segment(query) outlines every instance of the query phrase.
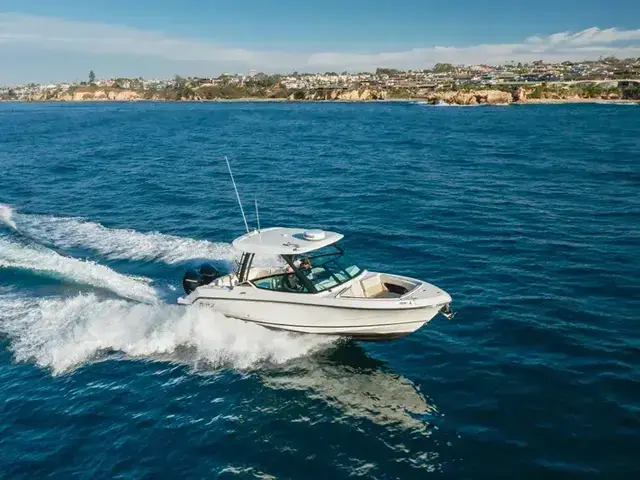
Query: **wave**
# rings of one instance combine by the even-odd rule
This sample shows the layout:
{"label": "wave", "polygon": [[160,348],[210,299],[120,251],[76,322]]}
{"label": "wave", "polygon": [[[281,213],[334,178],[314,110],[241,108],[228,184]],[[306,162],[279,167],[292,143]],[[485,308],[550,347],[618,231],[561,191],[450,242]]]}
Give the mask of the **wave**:
{"label": "wave", "polygon": [[22,298],[9,295],[0,296],[0,331],[9,337],[16,361],[32,361],[56,374],[64,373],[90,362],[104,360],[112,351],[121,352],[125,357],[177,362],[198,367],[202,365],[245,369],[263,362],[281,363],[311,353],[336,341],[333,337],[303,336],[268,330],[256,325],[231,319],[211,309],[160,304],[148,305],[122,300],[99,299],[94,293],[67,298]]}
{"label": "wave", "polygon": [[440,102],[434,103],[430,101],[419,101],[415,102],[416,105],[432,107],[446,107],[453,106],[441,100]]}
{"label": "wave", "polygon": [[487,103],[467,104],[463,104],[449,103],[442,101],[435,103],[424,101],[419,101],[415,103],[418,105],[432,107],[492,107],[509,106],[513,105],[509,103]]}
{"label": "wave", "polygon": [[610,105],[627,106],[640,106],[640,102],[634,101],[614,101],[608,100],[610,101],[605,101],[597,102],[595,103],[602,104]]}
{"label": "wave", "polygon": [[106,266],[98,264],[92,261],[63,256],[51,249],[41,246],[28,246],[8,240],[0,237],[0,268],[15,268],[27,270],[63,279],[77,283],[106,289],[124,298],[150,303],[158,301],[158,295],[154,288],[149,285],[150,280],[144,277],[137,277],[121,274]]}
{"label": "wave", "polygon": [[22,214],[3,204],[0,208],[0,221],[15,230],[35,240],[64,248],[88,248],[112,259],[143,260],[159,260],[172,264],[200,258],[221,260],[231,262],[235,256],[232,246],[226,243],[216,243],[205,240],[197,240],[154,232],[144,233],[129,229],[111,229],[100,224],[76,218],[31,214]]}
{"label": "wave", "polygon": [[13,209],[7,205],[0,204],[0,222],[6,225],[13,230],[17,230],[17,227],[15,223],[12,218],[13,216]]}

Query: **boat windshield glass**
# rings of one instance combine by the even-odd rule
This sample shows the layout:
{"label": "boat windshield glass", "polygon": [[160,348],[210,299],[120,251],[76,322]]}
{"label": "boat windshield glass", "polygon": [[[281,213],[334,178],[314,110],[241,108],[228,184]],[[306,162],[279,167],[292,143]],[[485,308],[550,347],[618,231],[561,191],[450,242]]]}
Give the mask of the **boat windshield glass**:
{"label": "boat windshield glass", "polygon": [[300,255],[295,258],[295,263],[300,272],[310,281],[318,292],[321,292],[344,283],[359,275],[362,270],[357,266],[348,261],[344,256],[342,249],[334,245],[323,248],[305,255]]}
{"label": "boat windshield glass", "polygon": [[251,282],[257,287],[263,289],[283,292],[292,293],[309,293],[309,291],[305,285],[303,285],[293,272],[284,272],[255,279]]}

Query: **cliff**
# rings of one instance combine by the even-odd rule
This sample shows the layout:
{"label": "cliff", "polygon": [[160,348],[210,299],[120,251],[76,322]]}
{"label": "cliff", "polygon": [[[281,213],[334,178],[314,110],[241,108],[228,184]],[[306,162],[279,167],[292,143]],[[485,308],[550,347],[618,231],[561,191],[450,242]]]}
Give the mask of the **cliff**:
{"label": "cliff", "polygon": [[316,90],[298,91],[292,93],[288,96],[288,100],[326,101],[364,101],[383,100],[387,98],[387,92],[383,90],[377,90],[366,88],[362,89],[334,89],[326,90],[320,89]]}
{"label": "cliff", "polygon": [[133,90],[127,89],[86,87],[62,91],[49,91],[39,94],[31,95],[23,100],[38,102],[38,101],[57,101],[66,102],[89,101],[131,101],[148,100],[152,101],[189,100],[248,100],[255,99],[323,101],[362,101],[383,100],[387,96],[385,91],[366,88],[362,89],[327,89],[303,90],[291,92],[274,90],[246,91],[238,89],[212,88],[203,87],[194,89],[172,90]]}
{"label": "cliff", "polygon": [[144,99],[142,93],[133,90],[117,89],[76,89],[63,92],[52,92],[50,91],[39,94],[29,96],[26,100],[35,102],[40,101],[59,101],[63,102],[72,101],[132,101]]}
{"label": "cliff", "polygon": [[577,86],[568,87],[564,86],[544,85],[545,84],[534,87],[520,87],[514,93],[515,100],[520,103],[533,102],[531,103],[573,102],[598,101],[630,101],[640,97],[640,86],[632,85],[613,87],[602,87],[597,85]]}
{"label": "cliff", "polygon": [[469,91],[442,91],[429,94],[425,97],[427,101],[434,104],[443,103],[459,105],[498,104],[511,104],[514,100],[512,93],[496,90],[471,90]]}
{"label": "cliff", "polygon": [[301,90],[288,90],[281,87],[275,88],[260,88],[229,86],[208,86],[159,89],[128,89],[91,86],[73,87],[67,90],[49,90],[14,99],[37,102],[44,101],[75,102],[80,101],[133,101],[146,100],[150,101],[255,100],[324,101],[352,101],[357,102],[383,100],[388,98],[424,100],[434,104],[442,103],[460,105],[492,104],[497,105],[531,102],[579,102],[596,100],[601,101],[632,101],[640,99],[640,86],[634,85],[614,88],[588,87],[563,87],[543,84],[533,87],[522,87],[509,91],[494,89],[464,89],[431,91],[424,89],[412,90],[397,90],[371,87],[353,88],[321,88]]}

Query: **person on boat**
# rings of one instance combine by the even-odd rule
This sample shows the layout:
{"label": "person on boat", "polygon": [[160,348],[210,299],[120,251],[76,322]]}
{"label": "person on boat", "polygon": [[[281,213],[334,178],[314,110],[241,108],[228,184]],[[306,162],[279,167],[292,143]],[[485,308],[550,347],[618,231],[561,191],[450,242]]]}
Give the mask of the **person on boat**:
{"label": "person on boat", "polygon": [[301,272],[308,278],[311,280],[313,277],[312,269],[312,265],[309,258],[305,257],[300,260],[298,267]]}
{"label": "person on boat", "polygon": [[309,258],[304,257],[300,262],[299,268],[302,270],[310,270],[311,268],[311,263],[309,259]]}
{"label": "person on boat", "polygon": [[[285,269],[284,285],[286,289],[291,290],[298,291],[303,288],[294,272],[293,268],[288,265]],[[305,257],[298,261],[296,267],[307,276],[310,280],[314,277],[311,272],[312,265],[309,259]]]}

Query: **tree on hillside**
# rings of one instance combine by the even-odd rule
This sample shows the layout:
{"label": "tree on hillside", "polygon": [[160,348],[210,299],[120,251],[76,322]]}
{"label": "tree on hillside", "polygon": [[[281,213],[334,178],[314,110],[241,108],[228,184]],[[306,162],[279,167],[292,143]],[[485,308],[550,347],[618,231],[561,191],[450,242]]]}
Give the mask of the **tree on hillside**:
{"label": "tree on hillside", "polygon": [[183,77],[179,75],[175,75],[174,80],[174,84],[177,90],[178,89],[182,89],[186,86],[187,80]]}
{"label": "tree on hillside", "polygon": [[278,74],[270,75],[263,73],[258,73],[249,79],[245,82],[246,86],[252,87],[256,87],[267,88],[273,87],[281,81],[282,76]]}
{"label": "tree on hillside", "polygon": [[95,78],[96,78],[95,74],[93,70],[90,70],[88,77],[89,83],[91,85],[95,83]]}
{"label": "tree on hillside", "polygon": [[452,64],[448,63],[438,63],[434,65],[433,72],[438,73],[447,73],[455,71],[455,67]]}
{"label": "tree on hillside", "polygon": [[376,75],[385,75],[392,76],[396,75],[401,72],[400,71],[396,69],[392,68],[377,68],[376,71]]}

